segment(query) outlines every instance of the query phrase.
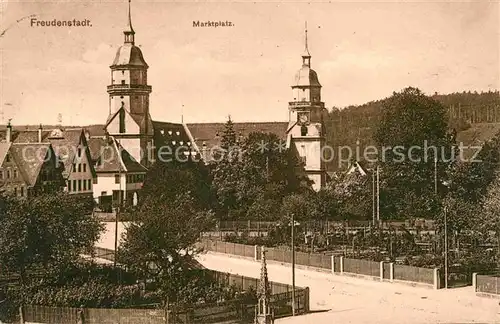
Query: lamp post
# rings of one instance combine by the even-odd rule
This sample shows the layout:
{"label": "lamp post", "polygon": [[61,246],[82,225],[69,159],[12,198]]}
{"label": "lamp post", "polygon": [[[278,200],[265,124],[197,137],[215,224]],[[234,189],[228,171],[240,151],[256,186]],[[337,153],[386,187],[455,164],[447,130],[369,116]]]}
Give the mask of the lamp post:
{"label": "lamp post", "polygon": [[117,263],[118,235],[118,227],[120,210],[122,202],[122,187],[121,182],[122,184],[121,173],[121,161],[122,157],[121,152],[121,143],[119,140],[118,151],[118,155],[119,161],[118,165],[119,169],[119,187],[118,202],[118,206],[116,210],[115,219],[115,228],[114,249],[114,268],[116,268]]}
{"label": "lamp post", "polygon": [[294,232],[295,222],[294,217],[294,213],[291,214],[292,218],[291,238],[292,258],[292,316],[295,316],[295,253]]}
{"label": "lamp post", "polygon": [[445,289],[449,288],[448,287],[448,246],[447,227],[447,208],[448,207],[444,206],[444,253],[444,257],[445,283]]}

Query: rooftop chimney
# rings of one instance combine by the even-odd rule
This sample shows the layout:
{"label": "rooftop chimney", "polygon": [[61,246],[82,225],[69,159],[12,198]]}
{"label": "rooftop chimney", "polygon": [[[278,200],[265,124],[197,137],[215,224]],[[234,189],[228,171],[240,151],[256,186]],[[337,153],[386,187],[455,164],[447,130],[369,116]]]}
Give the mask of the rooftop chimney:
{"label": "rooftop chimney", "polygon": [[6,132],[6,142],[9,143],[12,141],[12,129],[11,120],[9,119]]}
{"label": "rooftop chimney", "polygon": [[38,142],[41,143],[42,141],[42,125],[41,123],[38,129]]}

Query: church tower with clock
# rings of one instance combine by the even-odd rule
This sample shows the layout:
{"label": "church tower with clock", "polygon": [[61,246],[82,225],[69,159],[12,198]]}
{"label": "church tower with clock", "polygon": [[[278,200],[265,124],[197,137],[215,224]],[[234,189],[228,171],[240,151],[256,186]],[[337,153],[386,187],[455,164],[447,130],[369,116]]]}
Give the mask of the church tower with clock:
{"label": "church tower with clock", "polygon": [[302,57],[302,66],[295,76],[294,82],[292,86],[293,97],[293,101],[289,102],[289,125],[287,130],[288,146],[295,150],[307,176],[312,182],[313,188],[318,191],[326,185],[326,165],[324,160],[325,132],[323,117],[327,112],[321,98],[321,86],[316,73],[311,67],[311,56],[308,49],[307,28],[306,24],[305,35],[305,48]]}
{"label": "church tower with clock", "polygon": [[128,23],[124,33],[124,43],[118,50],[111,66],[111,84],[106,88],[109,95],[109,115],[105,127],[106,132],[119,141],[121,146],[134,157],[135,161],[148,165],[148,152],[152,147],[154,130],[149,110],[149,95],[152,91],[152,87],[147,84],[147,75],[148,65],[144,59],[140,48],[135,45],[135,32],[132,26],[129,0],[128,11]]}

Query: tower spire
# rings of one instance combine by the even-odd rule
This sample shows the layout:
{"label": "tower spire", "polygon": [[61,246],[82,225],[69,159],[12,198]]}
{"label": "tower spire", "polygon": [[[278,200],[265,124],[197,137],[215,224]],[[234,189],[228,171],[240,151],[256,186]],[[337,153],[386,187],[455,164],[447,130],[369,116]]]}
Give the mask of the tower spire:
{"label": "tower spire", "polygon": [[134,44],[134,37],[135,33],[132,26],[131,15],[131,0],[128,0],[128,18],[127,27],[125,31],[124,30],[125,39],[125,43],[131,43],[133,46]]}
{"label": "tower spire", "polygon": [[307,20],[305,23],[305,45],[304,52],[302,55],[303,61],[303,65],[306,66],[310,66],[310,60],[311,56],[308,47],[308,35],[307,24]]}

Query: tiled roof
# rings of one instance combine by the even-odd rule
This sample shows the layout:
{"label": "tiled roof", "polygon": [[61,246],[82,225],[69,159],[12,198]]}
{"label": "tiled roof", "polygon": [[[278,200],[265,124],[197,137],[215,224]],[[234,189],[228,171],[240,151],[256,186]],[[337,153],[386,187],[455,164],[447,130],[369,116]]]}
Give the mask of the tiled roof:
{"label": "tiled roof", "polygon": [[79,146],[83,130],[81,129],[68,129],[63,132],[63,138],[52,138],[48,137],[47,140],[51,143],[55,153],[59,155],[60,162],[63,162],[64,167],[63,176],[68,177],[71,170],[72,162],[73,164],[76,154],[78,145]]}
{"label": "tiled roof", "polygon": [[[208,148],[217,145],[219,145],[224,128],[225,123],[187,123],[187,127],[197,145],[201,147],[204,141]],[[237,135],[246,138],[250,133],[255,132],[272,133],[277,135],[281,139],[285,139],[288,125],[288,122],[248,122],[244,123],[234,123],[234,129]]]}
{"label": "tiled roof", "polygon": [[[23,131],[13,131],[13,137],[12,141],[15,143],[36,143],[39,141],[38,136],[38,130],[25,130]],[[42,142],[46,142],[46,139],[50,132],[46,130],[42,130]]]}
{"label": "tiled roof", "polygon": [[[94,161],[99,161],[95,167],[95,172],[145,172],[148,170],[139,163],[124,149],[119,144],[117,141],[110,137],[108,139],[102,138],[91,138],[88,140],[88,144],[93,162]],[[121,148],[121,160],[120,158],[119,149]]]}
{"label": "tiled roof", "polygon": [[189,137],[183,124],[153,121],[154,135],[154,142],[157,149],[163,146],[175,147],[178,146],[187,146],[192,144]]}
{"label": "tiled roof", "polygon": [[137,161],[117,142],[116,143],[116,147],[120,150],[121,154],[121,158],[122,162],[125,167],[126,171],[131,172],[146,172],[147,170],[146,168]]}
{"label": "tiled roof", "polygon": [[104,129],[105,125],[99,124],[95,125],[84,126],[84,131],[88,132],[90,135],[91,136],[103,136],[105,135],[105,131]]}
{"label": "tiled roof", "polygon": [[92,137],[87,140],[87,145],[88,145],[92,161],[95,162],[99,158],[100,154],[101,147],[105,146],[106,142],[105,138],[97,137]]}
{"label": "tiled roof", "polygon": [[0,166],[2,165],[4,160],[7,155],[8,152],[11,145],[11,143],[1,142],[0,143]]}
{"label": "tiled roof", "polygon": [[45,158],[47,154],[51,148],[50,143],[26,143],[20,144],[13,144],[11,147],[11,153],[28,185],[32,186],[36,184],[37,179]]}

